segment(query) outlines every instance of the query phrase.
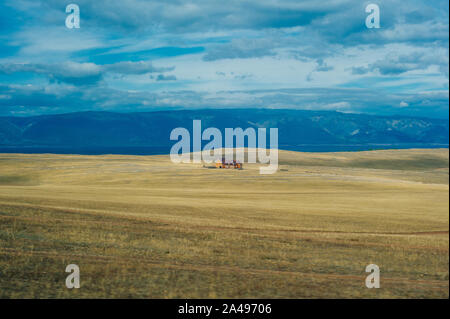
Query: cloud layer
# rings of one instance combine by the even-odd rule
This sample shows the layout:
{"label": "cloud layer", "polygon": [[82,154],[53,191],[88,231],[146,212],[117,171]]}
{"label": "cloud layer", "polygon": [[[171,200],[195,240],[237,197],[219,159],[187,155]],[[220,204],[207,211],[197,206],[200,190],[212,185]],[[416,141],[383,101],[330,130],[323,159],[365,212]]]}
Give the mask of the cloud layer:
{"label": "cloud layer", "polygon": [[153,1],[133,0],[113,1],[76,1],[80,8],[81,29],[68,29],[64,26],[66,1],[5,0],[0,5],[0,115],[56,113],[85,110],[137,111],[168,108],[245,107],[318,109],[377,114],[402,114],[448,118],[448,3],[444,1],[379,1],[381,29],[368,29],[365,25],[367,2],[344,0],[315,1],[281,0],[229,1],[209,0],[185,1],[179,0]]}

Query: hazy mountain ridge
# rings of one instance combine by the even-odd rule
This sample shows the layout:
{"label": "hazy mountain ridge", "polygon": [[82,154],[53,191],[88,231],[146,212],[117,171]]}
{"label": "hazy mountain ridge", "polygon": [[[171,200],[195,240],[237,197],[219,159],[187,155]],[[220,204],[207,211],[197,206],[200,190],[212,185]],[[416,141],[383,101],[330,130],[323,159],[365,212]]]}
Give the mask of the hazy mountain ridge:
{"label": "hazy mountain ridge", "polygon": [[184,127],[192,131],[192,119],[202,120],[202,129],[215,126],[223,131],[227,127],[255,127],[277,127],[279,131],[279,145],[288,147],[303,144],[379,144],[406,143],[449,144],[449,124],[448,120],[395,116],[385,117],[360,114],[350,114],[326,111],[280,110],[256,109],[209,109],[207,110],[188,110],[135,113],[85,112],[27,117],[0,117],[0,146],[53,146],[57,147],[104,146],[110,147],[119,146],[171,146],[174,142],[169,140],[170,131],[177,127]]}

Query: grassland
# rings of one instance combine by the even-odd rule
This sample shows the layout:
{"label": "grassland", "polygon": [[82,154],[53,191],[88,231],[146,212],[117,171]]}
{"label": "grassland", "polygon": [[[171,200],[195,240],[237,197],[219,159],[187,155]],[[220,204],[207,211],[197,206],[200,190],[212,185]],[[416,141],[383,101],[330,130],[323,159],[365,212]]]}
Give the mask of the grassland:
{"label": "grassland", "polygon": [[[280,170],[274,175],[259,175],[259,164],[246,165],[243,170],[207,169],[201,164],[174,164],[165,156],[92,156],[0,154],[0,298],[252,298],[449,298],[449,162],[448,149],[437,150],[402,150],[342,153],[314,153],[280,152]],[[373,262],[381,268],[381,289],[365,288],[365,267]],[[74,263],[80,266],[81,273],[81,289],[65,288],[65,266]]]}

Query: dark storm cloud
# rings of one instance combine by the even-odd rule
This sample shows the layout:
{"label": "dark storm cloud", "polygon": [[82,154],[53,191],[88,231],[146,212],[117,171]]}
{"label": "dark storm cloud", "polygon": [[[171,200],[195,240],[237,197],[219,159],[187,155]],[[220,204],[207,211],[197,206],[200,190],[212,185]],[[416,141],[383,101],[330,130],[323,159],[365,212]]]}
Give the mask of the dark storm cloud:
{"label": "dark storm cloud", "polygon": [[177,80],[176,76],[172,75],[166,75],[168,76],[161,74],[159,74],[156,79],[156,81],[173,81]]}
{"label": "dark storm cloud", "polygon": [[352,67],[352,74],[365,74],[371,71],[375,71],[383,75],[398,75],[409,71],[424,70],[431,66],[437,66],[442,73],[448,77],[448,66],[449,62],[448,55],[448,50],[443,52],[435,52],[430,54],[426,54],[421,52],[414,52],[410,54],[402,55],[397,55],[391,54],[380,60],[366,67],[364,66]]}
{"label": "dark storm cloud", "polygon": [[41,74],[46,76],[52,81],[63,82],[78,85],[89,85],[97,83],[102,80],[105,73],[110,73],[126,75],[135,74],[144,74],[149,73],[170,71],[174,69],[173,67],[169,68],[164,68],[154,67],[151,62],[142,61],[136,62],[127,61],[113,64],[99,65],[92,63],[83,63],[69,62],[54,64],[28,64],[10,63],[0,64],[0,74],[11,74],[23,72]]}
{"label": "dark storm cloud", "polygon": [[155,67],[151,62],[143,61],[134,62],[128,61],[123,61],[118,63],[103,65],[101,67],[103,71],[108,72],[120,74],[142,74],[159,72],[172,71],[174,67],[167,68],[159,67]]}
{"label": "dark storm cloud", "polygon": [[248,58],[260,57],[267,56],[271,56],[275,55],[274,50],[274,43],[269,39],[236,39],[231,41],[231,43],[215,45],[210,47],[209,51],[204,55],[203,60],[206,61],[211,61],[223,59]]}

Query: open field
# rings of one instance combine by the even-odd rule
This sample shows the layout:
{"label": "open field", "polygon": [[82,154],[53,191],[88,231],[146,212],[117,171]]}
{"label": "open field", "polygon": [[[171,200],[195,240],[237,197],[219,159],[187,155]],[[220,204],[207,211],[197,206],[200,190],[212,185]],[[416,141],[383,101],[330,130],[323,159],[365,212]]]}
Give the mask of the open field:
{"label": "open field", "polygon": [[[359,298],[449,298],[449,158],[448,149],[432,150],[401,150],[343,153],[303,153],[280,151],[280,170],[274,175],[259,175],[259,164],[245,165],[243,170],[208,169],[199,164],[173,164],[167,156],[93,156],[0,154],[0,298],[81,298],[90,297],[113,298]],[[373,262],[381,268],[381,289],[365,288],[365,267]],[[65,288],[65,266],[74,263],[81,269],[81,289]]]}

